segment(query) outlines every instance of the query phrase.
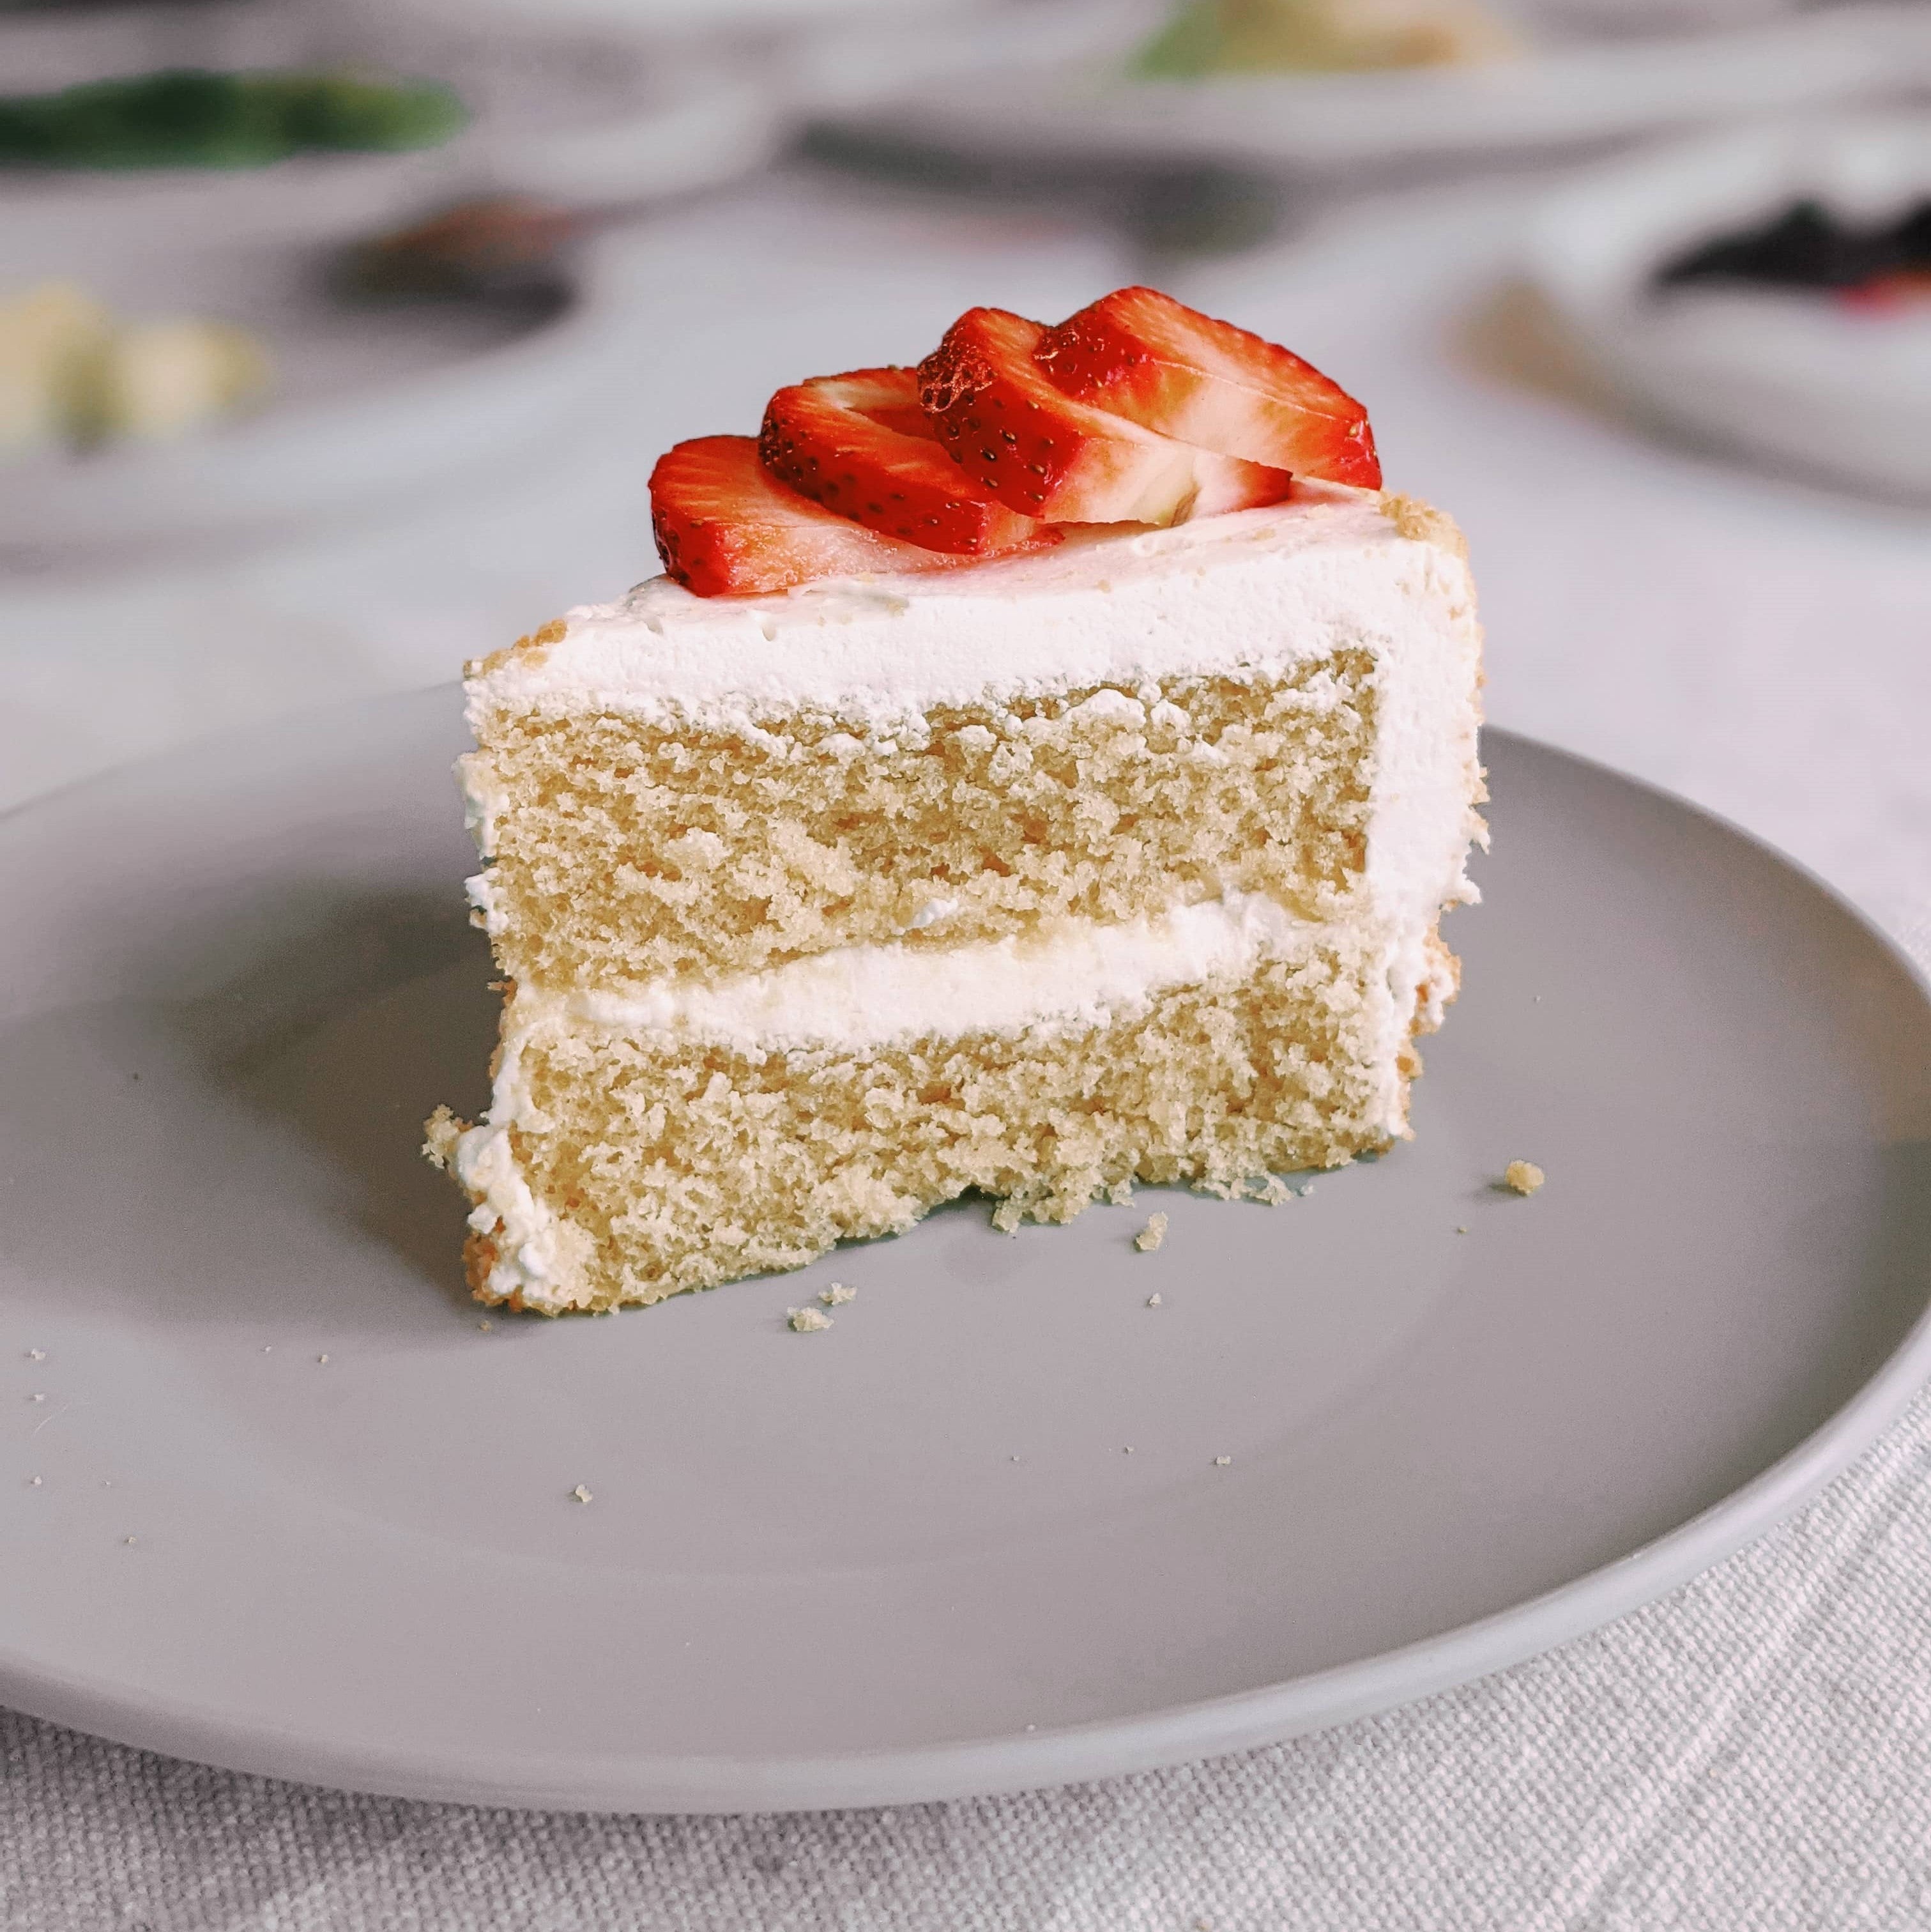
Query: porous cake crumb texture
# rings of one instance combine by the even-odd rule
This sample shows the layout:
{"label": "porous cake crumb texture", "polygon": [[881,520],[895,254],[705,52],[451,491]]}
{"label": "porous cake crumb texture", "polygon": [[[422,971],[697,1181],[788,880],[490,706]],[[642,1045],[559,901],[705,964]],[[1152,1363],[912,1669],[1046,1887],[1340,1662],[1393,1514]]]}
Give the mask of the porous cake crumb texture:
{"label": "porous cake crumb texture", "polygon": [[1276,682],[1217,678],[1132,692],[1105,687],[989,709],[934,711],[913,742],[864,743],[835,718],[797,715],[743,734],[667,728],[613,712],[554,716],[498,710],[478,721],[495,840],[484,891],[501,964],[519,982],[537,986],[642,982],[668,974],[756,970],[844,944],[886,940],[949,946],[1073,917],[1122,922],[1232,890],[1267,892],[1303,916],[1329,916],[1359,879],[1366,850],[1375,705],[1372,654],[1342,650]]}
{"label": "porous cake crumb texture", "polygon": [[[652,1302],[678,1292],[809,1262],[842,1239],[901,1232],[934,1206],[975,1188],[1001,1197],[1007,1220],[1063,1221],[1126,1181],[1192,1181],[1231,1196],[1267,1172],[1333,1166],[1386,1142],[1387,1099],[1375,1087],[1374,1039],[1386,1024],[1386,991],[1373,987],[1376,950],[1323,941],[1300,956],[1269,960],[1243,982],[1171,989],[1137,1015],[1109,1024],[921,1040],[854,1053],[831,1048],[751,1054],[662,1034],[627,1035],[561,1020],[539,1030],[521,1049],[530,1102],[513,1137],[518,1165],[538,1199],[583,1236],[559,1300],[577,1308]],[[491,1235],[476,1233],[470,1241],[470,1280],[484,1300],[497,1256]]]}

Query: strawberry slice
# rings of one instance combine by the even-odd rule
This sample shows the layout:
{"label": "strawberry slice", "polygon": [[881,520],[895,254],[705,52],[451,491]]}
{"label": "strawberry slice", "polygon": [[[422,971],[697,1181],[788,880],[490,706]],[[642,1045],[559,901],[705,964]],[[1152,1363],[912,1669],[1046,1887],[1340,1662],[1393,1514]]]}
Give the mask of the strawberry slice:
{"label": "strawberry slice", "polygon": [[875,533],[800,495],[773,478],[760,464],[755,439],[741,436],[712,436],[680,442],[658,460],[650,477],[653,532],[668,574],[701,596],[773,592],[820,578],[943,569],[967,560]]}
{"label": "strawberry slice", "polygon": [[1069,397],[1051,382],[1035,354],[1047,332],[1041,325],[1002,310],[976,308],[959,318],[918,370],[920,400],[947,451],[970,476],[1009,508],[1050,522],[1139,522],[1165,525],[1189,518],[1282,500],[1291,484],[1288,471],[1194,447]]}
{"label": "strawberry slice", "polygon": [[1252,333],[1204,315],[1154,290],[1135,286],[1113,292],[1047,333],[1036,352],[1038,364],[1063,394],[1168,436],[1231,456],[1288,469],[1302,476],[1374,488],[1381,486],[1381,470],[1365,409],[1304,359]]}
{"label": "strawberry slice", "polygon": [[1038,521],[1015,512],[976,485],[946,456],[919,404],[916,378],[910,370],[889,367],[820,378],[776,392],[767,406],[758,444],[766,470],[791,488],[870,530],[944,552],[985,556],[1037,545],[1043,533]]}

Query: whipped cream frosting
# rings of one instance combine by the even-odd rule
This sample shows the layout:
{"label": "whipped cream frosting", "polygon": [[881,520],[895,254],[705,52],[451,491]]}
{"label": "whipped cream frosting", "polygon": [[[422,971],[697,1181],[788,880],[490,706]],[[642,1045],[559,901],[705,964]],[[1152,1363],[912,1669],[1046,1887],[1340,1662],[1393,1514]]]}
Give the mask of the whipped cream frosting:
{"label": "whipped cream frosting", "polygon": [[[725,980],[518,993],[508,1011],[490,1111],[457,1144],[457,1172],[479,1200],[472,1223],[497,1240],[492,1289],[539,1307],[568,1306],[576,1268],[565,1249],[574,1231],[553,1221],[517,1170],[507,1132],[529,1108],[520,1054],[539,1030],[571,1024],[688,1033],[754,1052],[880,1044],[919,1035],[1105,1023],[1174,986],[1238,975],[1321,937],[1372,945],[1378,952],[1385,1128],[1405,1132],[1405,1085],[1396,1063],[1421,1009],[1433,1021],[1450,990],[1429,940],[1441,908],[1477,897],[1464,868],[1471,841],[1482,842],[1474,692],[1480,645],[1471,580],[1459,552],[1385,509],[1373,493],[1314,485],[1286,504],[1155,531],[1078,534],[1054,550],[951,573],[823,582],[774,597],[703,600],[659,578],[614,604],[571,611],[561,628],[471,667],[470,713],[593,709],[745,732],[785,752],[794,741],[760,731],[760,722],[812,713],[844,723],[855,756],[917,747],[931,709],[1088,689],[1100,704],[1151,707],[1163,680],[1209,674],[1272,677],[1342,648],[1367,647],[1375,656],[1377,733],[1365,879],[1348,922],[1308,926],[1261,896],[1237,894],[1118,926],[1075,922],[1040,938],[935,946],[857,946]],[[500,808],[485,754],[460,764],[472,825],[487,859]],[[470,889],[487,914],[490,898],[487,872]]]}
{"label": "whipped cream frosting", "polygon": [[529,640],[473,666],[468,687],[473,724],[490,710],[598,708],[661,720],[754,730],[760,721],[808,712],[846,721],[868,740],[918,743],[932,709],[1108,686],[1126,689],[1203,674],[1270,676],[1355,640],[1386,640],[1414,626],[1416,604],[1434,589],[1468,598],[1466,567],[1440,546],[1403,537],[1372,492],[1309,484],[1286,503],[1153,530],[1076,530],[1055,549],[947,572],[826,580],[771,596],[703,599],[660,576],[613,604],[571,610],[560,637]]}

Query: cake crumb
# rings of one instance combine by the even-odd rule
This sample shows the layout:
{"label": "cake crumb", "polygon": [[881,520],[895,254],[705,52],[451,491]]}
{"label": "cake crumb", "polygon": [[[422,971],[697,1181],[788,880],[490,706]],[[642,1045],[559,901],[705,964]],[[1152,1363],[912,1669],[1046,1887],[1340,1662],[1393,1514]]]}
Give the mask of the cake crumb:
{"label": "cake crumb", "polygon": [[1231,1456],[1217,1456],[1214,1460],[1215,1466],[1219,1467],[1230,1466],[1232,1460]]}
{"label": "cake crumb", "polygon": [[493,1331],[493,1324],[490,1320],[486,1318],[479,1321],[477,1325],[480,1331],[486,1333]]}
{"label": "cake crumb", "polygon": [[131,1546],[136,1544],[136,1539],[133,1535],[128,1535],[124,1538],[124,1545]]}
{"label": "cake crumb", "polygon": [[1123,1448],[1123,1453],[1126,1454],[1131,1454],[1135,1452],[1132,1445],[1127,1445]]}
{"label": "cake crumb", "polygon": [[330,1360],[329,1355],[325,1352],[319,1355],[316,1359],[319,1364],[327,1364]]}
{"label": "cake crumb", "polygon": [[1024,1210],[1016,1200],[1009,1198],[1000,1201],[994,1210],[991,1218],[991,1224],[997,1231],[1009,1234],[1016,1234],[1024,1220]]}
{"label": "cake crumb", "polygon": [[787,1311],[787,1325],[796,1333],[819,1332],[833,1326],[832,1318],[820,1309],[806,1306],[790,1309]]}
{"label": "cake crumb", "polygon": [[579,1484],[570,1492],[571,1498],[580,1504],[587,1504],[593,1500],[593,1494],[583,1484]]}
{"label": "cake crumb", "polygon": [[31,1361],[36,1362],[44,1360],[46,1358],[46,1351],[37,1348],[33,1348],[25,1352],[25,1358]]}
{"label": "cake crumb", "polygon": [[1465,1235],[1469,1232],[1466,1226],[1457,1226],[1454,1230],[1455,1233],[1459,1235]]}
{"label": "cake crumb", "polygon": [[1518,1159],[1511,1161],[1506,1168],[1502,1178],[1504,1186],[1519,1195],[1526,1196],[1533,1194],[1544,1184],[1546,1177],[1543,1169],[1531,1162]]}
{"label": "cake crumb", "polygon": [[1469,552],[1465,536],[1450,516],[1418,498],[1401,494],[1383,492],[1378,503],[1381,513],[1394,523],[1400,535],[1410,540],[1429,543],[1465,560]]}
{"label": "cake crumb", "polygon": [[29,1398],[31,1402],[36,1404],[43,1403],[46,1398],[43,1393],[33,1393]]}
{"label": "cake crumb", "polygon": [[30,1478],[29,1486],[41,1486],[43,1484],[43,1479],[41,1476],[36,1474]]}
{"label": "cake crumb", "polygon": [[1164,1213],[1157,1212],[1150,1216],[1144,1228],[1135,1238],[1135,1246],[1141,1252],[1150,1252],[1159,1249],[1164,1239],[1168,1224],[1168,1216]]}
{"label": "cake crumb", "polygon": [[565,620],[559,617],[548,620],[531,633],[518,637],[511,649],[517,651],[530,651],[562,641],[568,631]]}
{"label": "cake crumb", "polygon": [[1123,1180],[1113,1184],[1107,1188],[1105,1198],[1110,1204],[1122,1206],[1131,1204],[1134,1198],[1134,1182],[1129,1176]]}
{"label": "cake crumb", "polygon": [[423,1124],[424,1137],[421,1153],[438,1170],[447,1171],[454,1156],[457,1142],[468,1129],[468,1124],[457,1118],[447,1105],[439,1105]]}
{"label": "cake crumb", "polygon": [[856,1288],[843,1283],[834,1282],[819,1294],[818,1300],[829,1307],[845,1304],[855,1299],[857,1292]]}
{"label": "cake crumb", "polygon": [[1265,1205],[1277,1206],[1297,1197],[1295,1190],[1279,1175],[1268,1175],[1261,1178],[1252,1186],[1252,1198]]}
{"label": "cake crumb", "polygon": [[1150,1308],[1155,1308],[1162,1306],[1162,1296],[1156,1292],[1149,1297],[1145,1305]]}

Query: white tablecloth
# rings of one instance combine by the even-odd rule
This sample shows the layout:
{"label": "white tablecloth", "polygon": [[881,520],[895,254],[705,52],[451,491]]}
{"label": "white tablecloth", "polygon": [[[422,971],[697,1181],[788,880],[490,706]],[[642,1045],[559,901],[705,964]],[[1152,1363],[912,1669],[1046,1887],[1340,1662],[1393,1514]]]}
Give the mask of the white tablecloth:
{"label": "white tablecloth", "polygon": [[[22,1932],[521,1927],[931,1932],[1280,1932],[1280,1928],[1789,1932],[1931,1925],[1931,1397],[1927,1397],[1801,1517],[1666,1600],[1555,1653],[1452,1694],[1274,1750],[1063,1792],[865,1814],[717,1820],[533,1816],[334,1795],[178,1764],[0,1713],[0,1923]],[[1453,508],[1471,530],[1490,631],[1492,716],[1672,785],[1776,842],[1849,890],[1931,962],[1931,525],[1749,475],[1655,442],[1598,409],[1516,308],[1492,302],[1518,193],[1491,188],[1354,212],[1275,257],[1195,271],[1174,286],[1302,348],[1371,400],[1393,480]],[[703,428],[748,428],[772,382],[811,365],[917,352],[916,331],[975,299],[1061,310],[1128,272],[1104,243],[1006,220],[813,215],[796,187],[767,184],[691,228],[712,268],[666,304],[639,388],[600,442],[407,524],[157,578],[0,587],[0,803],[193,734],[358,688],[403,688],[449,676],[461,656],[649,572],[643,478],[656,448]],[[757,301],[727,265],[748,243],[784,266],[782,301]]]}

